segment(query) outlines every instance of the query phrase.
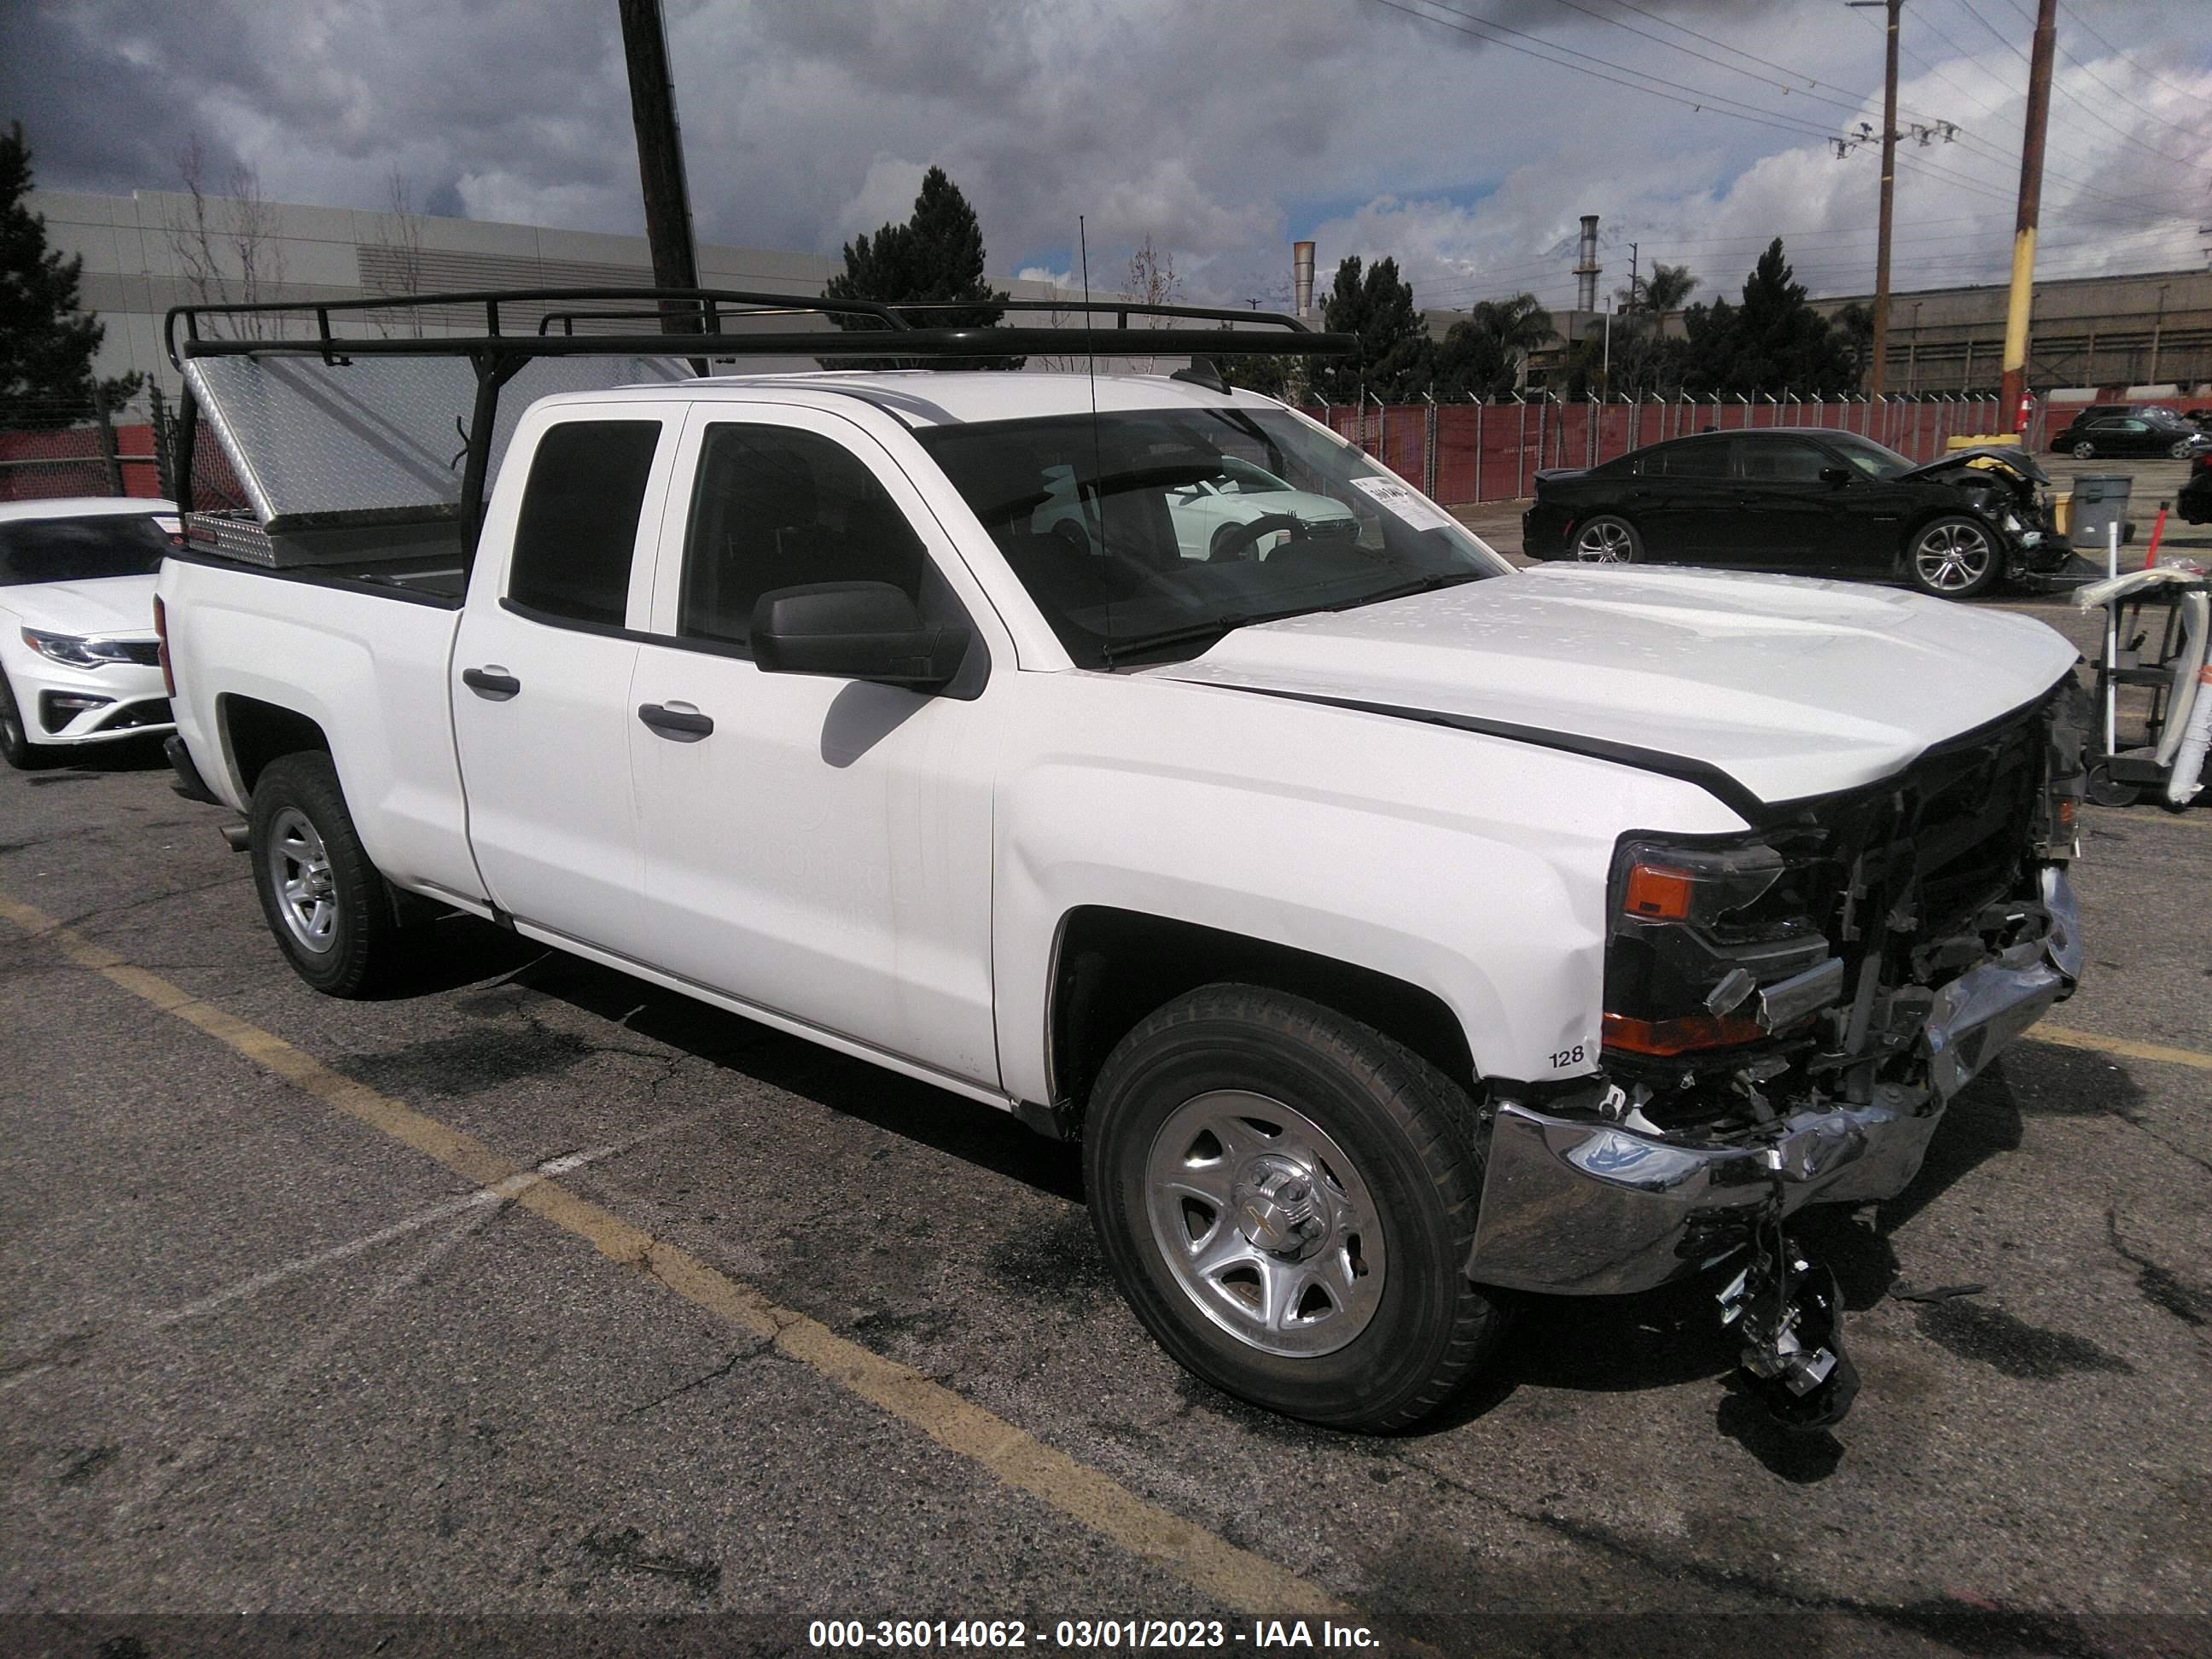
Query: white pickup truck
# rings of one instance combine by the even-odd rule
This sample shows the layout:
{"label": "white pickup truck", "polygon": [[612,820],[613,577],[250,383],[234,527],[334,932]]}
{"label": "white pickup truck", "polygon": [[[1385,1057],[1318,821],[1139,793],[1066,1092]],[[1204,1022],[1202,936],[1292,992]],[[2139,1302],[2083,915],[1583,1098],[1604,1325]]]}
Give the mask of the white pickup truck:
{"label": "white pickup truck", "polygon": [[[349,996],[405,967],[411,910],[430,900],[1082,1139],[1091,1216],[1131,1307],[1185,1366],[1243,1398],[1324,1425],[1385,1430],[1431,1411],[1498,1346],[1507,1289],[1633,1292],[1737,1259],[1724,1313],[1784,1421],[1832,1423],[1853,1392],[1832,1283],[1784,1235],[1801,1205],[1891,1197],[1912,1180],[1948,1097],[2075,983],[2082,954],[2065,872],[2081,773],[2073,647],[2033,619],[1832,582],[1573,565],[1521,572],[1349,444],[1275,400],[1196,378],[945,371],[705,377],[538,398],[511,426],[465,571],[465,523],[329,531],[313,563],[246,562],[255,526],[200,519],[157,589],[185,782],[247,817],[256,887],[278,945],[311,985]],[[1294,504],[1196,538],[1179,521],[1214,479],[1257,468]],[[238,349],[187,364],[240,477],[261,464],[210,372],[301,362]]]}

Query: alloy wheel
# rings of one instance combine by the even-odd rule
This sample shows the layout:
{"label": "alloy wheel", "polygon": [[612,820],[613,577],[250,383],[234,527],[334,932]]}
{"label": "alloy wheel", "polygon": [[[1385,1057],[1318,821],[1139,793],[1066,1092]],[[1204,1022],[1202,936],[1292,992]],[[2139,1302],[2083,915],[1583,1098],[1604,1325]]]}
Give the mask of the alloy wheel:
{"label": "alloy wheel", "polygon": [[303,949],[319,955],[328,952],[335,945],[338,909],[331,863],[322,838],[304,812],[288,806],[274,818],[269,842],[267,876],[277,897],[277,909],[292,937]]}
{"label": "alloy wheel", "polygon": [[1632,537],[1628,526],[1617,520],[1600,519],[1584,526],[1576,543],[1577,556],[1583,561],[1603,562],[1629,562],[1632,550]]}
{"label": "alloy wheel", "polygon": [[1914,548],[1916,570],[1925,586],[1935,591],[1948,593],[1962,592],[1984,579],[1990,568],[1995,551],[1988,533],[1964,521],[1938,525],[1926,532]]}
{"label": "alloy wheel", "polygon": [[1363,1178],[1338,1144],[1309,1116],[1279,1101],[1238,1090],[1196,1096],[1170,1113],[1155,1136],[1146,1161],[1146,1203],[1153,1237],[1176,1287],[1214,1324],[1234,1337],[1271,1355],[1303,1358],[1333,1352],[1355,1340],[1376,1316],[1388,1273],[1379,1215]]}

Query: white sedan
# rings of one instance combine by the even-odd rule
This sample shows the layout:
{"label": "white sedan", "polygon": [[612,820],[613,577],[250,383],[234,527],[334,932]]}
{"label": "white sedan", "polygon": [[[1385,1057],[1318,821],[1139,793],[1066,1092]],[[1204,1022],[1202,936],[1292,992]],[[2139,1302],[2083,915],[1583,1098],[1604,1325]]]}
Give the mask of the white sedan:
{"label": "white sedan", "polygon": [[1179,550],[1187,560],[1263,556],[1264,550],[1281,543],[1288,532],[1284,527],[1264,530],[1255,535],[1237,535],[1240,528],[1264,519],[1295,519],[1304,537],[1349,542],[1358,538],[1358,521],[1351,508],[1331,496],[1301,490],[1255,465],[1235,457],[1223,456],[1218,474],[1170,492],[1168,504]]}
{"label": "white sedan", "polygon": [[19,769],[34,767],[66,747],[104,743],[174,730],[154,624],[155,575],[173,542],[178,511],[171,501],[138,499],[68,498],[0,504],[0,757]]}
{"label": "white sedan", "polygon": [[[1186,562],[1262,557],[1290,538],[1352,542],[1359,538],[1360,524],[1352,508],[1332,496],[1300,489],[1253,463],[1231,456],[1220,456],[1216,471],[1168,488],[1164,496],[1177,551]],[[1056,535],[1079,548],[1095,548],[1095,504],[1079,501],[1074,469],[1064,465],[1045,469],[1046,496],[1031,518],[1032,531]]]}

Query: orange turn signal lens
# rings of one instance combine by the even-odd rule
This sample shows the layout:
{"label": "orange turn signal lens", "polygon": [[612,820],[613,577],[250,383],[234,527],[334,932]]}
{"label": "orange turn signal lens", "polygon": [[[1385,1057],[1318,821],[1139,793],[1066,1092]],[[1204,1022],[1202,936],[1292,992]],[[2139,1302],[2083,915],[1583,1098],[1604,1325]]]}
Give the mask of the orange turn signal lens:
{"label": "orange turn signal lens", "polygon": [[1690,914],[1696,878],[1684,872],[1656,866],[1637,864],[1629,870],[1623,901],[1623,913],[1634,917],[1675,921],[1685,920]]}
{"label": "orange turn signal lens", "polygon": [[1667,1057],[1691,1051],[1729,1047],[1760,1040],[1768,1034],[1752,1019],[1739,1015],[1717,1016],[1703,1014],[1651,1021],[1607,1012],[1601,1018],[1605,1047],[1646,1055]]}

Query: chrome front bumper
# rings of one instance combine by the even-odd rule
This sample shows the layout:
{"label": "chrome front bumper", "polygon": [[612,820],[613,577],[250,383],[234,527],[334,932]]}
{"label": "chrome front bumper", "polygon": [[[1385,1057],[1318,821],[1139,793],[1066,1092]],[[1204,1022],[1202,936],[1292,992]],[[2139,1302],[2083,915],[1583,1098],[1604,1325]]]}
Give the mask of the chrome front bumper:
{"label": "chrome front bumper", "polygon": [[1812,1202],[1863,1201],[1894,1196],[1915,1177],[1946,1103],[2003,1047],[2071,990],[2081,971],[2081,947],[2073,895],[2062,868],[2046,866],[2040,885],[2053,924],[2048,938],[1967,971],[1939,992],[1923,1034],[1929,1080],[1920,1086],[1880,1083],[1868,1104],[1790,1115],[1753,1139],[1726,1144],[1686,1143],[1584,1117],[1553,1117],[1509,1099],[1497,1103],[1488,1145],[1486,1179],[1468,1277],[1480,1282],[1557,1293],[1608,1294],[1641,1291],[1687,1273],[1739,1247],[1753,1219],[1777,1204],[1784,1215]]}

